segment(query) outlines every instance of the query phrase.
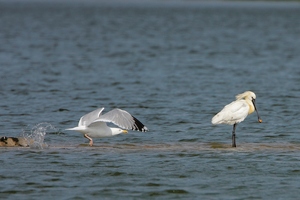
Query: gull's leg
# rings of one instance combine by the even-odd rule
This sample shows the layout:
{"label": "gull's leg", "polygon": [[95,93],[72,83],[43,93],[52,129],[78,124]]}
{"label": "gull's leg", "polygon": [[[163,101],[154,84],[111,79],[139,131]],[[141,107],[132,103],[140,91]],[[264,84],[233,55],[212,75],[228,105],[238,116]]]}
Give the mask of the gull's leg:
{"label": "gull's leg", "polygon": [[89,145],[92,146],[93,146],[93,142],[92,138],[91,138],[86,134],[84,134],[84,137],[90,140]]}
{"label": "gull's leg", "polygon": [[235,134],[236,124],[237,126],[236,122],[233,126],[232,137],[232,147],[236,147],[236,143]]}

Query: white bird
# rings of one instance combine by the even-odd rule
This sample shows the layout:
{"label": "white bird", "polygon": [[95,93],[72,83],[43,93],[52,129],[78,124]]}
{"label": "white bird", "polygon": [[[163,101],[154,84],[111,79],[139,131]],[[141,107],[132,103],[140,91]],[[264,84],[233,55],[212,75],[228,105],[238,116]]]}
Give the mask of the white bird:
{"label": "white bird", "polygon": [[212,118],[212,124],[226,124],[233,125],[232,138],[232,147],[236,147],[235,134],[236,125],[244,120],[247,116],[255,111],[256,111],[258,118],[258,123],[262,123],[255,104],[256,94],[251,91],[247,91],[245,92],[236,96],[236,101],[234,101],[227,105],[218,113]]}
{"label": "white bird", "polygon": [[[105,108],[99,108],[81,117],[77,127],[66,129],[67,130],[72,130],[77,131],[83,134],[85,138],[90,139],[89,145],[92,146],[93,142],[92,138],[109,137],[123,133],[128,133],[127,129],[134,130],[145,132],[149,129],[145,126],[137,119],[126,111],[117,108],[110,111],[103,115],[100,115]],[[113,128],[107,126],[106,122],[114,124],[122,128]]]}

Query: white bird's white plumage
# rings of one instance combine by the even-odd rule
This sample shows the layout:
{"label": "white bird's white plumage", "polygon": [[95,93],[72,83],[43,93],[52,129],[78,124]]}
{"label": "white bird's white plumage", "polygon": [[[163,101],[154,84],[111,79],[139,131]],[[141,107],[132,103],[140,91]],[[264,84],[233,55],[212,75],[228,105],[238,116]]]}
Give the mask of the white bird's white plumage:
{"label": "white bird's white plumage", "polygon": [[233,125],[233,124],[242,122],[247,116],[249,111],[249,106],[246,102],[245,100],[238,100],[240,101],[235,101],[227,105],[217,114],[212,118],[212,124],[226,124]]}
{"label": "white bird's white plumage", "polygon": [[255,101],[256,97],[255,93],[254,93],[250,91],[247,91],[243,93],[236,96],[236,100],[227,105],[218,113],[212,118],[212,124],[226,124],[233,125],[232,138],[232,147],[236,147],[235,134],[236,125],[241,122],[250,114],[255,111],[257,112],[258,120],[259,123],[263,122],[262,121],[259,116],[258,112],[255,105]]}
{"label": "white bird's white plumage", "polygon": [[[149,129],[145,126],[137,119],[126,111],[117,108],[112,110],[105,114],[101,115],[104,108],[99,108],[81,117],[79,121],[78,126],[73,128],[67,129],[65,130],[72,130],[80,132],[87,138],[90,140],[91,147],[93,143],[92,137],[108,137],[122,133],[127,133],[127,130],[135,130],[145,132]],[[107,126],[106,122],[113,123],[121,128],[113,128]]]}
{"label": "white bird's white plumage", "polygon": [[212,124],[227,124],[231,125],[242,122],[245,118],[255,110],[254,104],[253,104],[252,100],[255,100],[256,96],[253,92],[249,91],[247,91],[243,93],[236,96],[236,101],[234,101],[227,105],[218,113],[212,118]]}

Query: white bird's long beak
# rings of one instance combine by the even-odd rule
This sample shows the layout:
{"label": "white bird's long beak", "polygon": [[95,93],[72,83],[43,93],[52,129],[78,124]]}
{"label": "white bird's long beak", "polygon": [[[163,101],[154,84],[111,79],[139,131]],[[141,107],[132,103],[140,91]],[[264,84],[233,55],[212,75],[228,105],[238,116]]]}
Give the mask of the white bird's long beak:
{"label": "white bird's long beak", "polygon": [[129,132],[126,130],[121,131],[125,134],[127,134]]}
{"label": "white bird's long beak", "polygon": [[262,119],[260,117],[257,109],[255,103],[255,99],[252,99],[253,104],[256,112],[257,114],[259,124],[260,123],[262,123]]}

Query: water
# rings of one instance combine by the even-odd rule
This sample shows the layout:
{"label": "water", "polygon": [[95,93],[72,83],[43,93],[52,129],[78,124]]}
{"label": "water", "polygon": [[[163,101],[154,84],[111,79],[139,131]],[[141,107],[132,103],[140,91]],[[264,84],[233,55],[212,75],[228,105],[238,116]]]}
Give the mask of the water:
{"label": "water", "polygon": [[[0,84],[0,95],[1,136],[17,136],[34,133],[40,137],[35,148],[0,148],[0,197],[7,199],[88,199],[92,198],[113,199],[142,199],[146,198],[177,199],[295,199],[299,197],[300,181],[300,136],[299,132],[300,62],[300,5],[296,3],[249,3],[227,2],[220,3],[186,2],[175,2],[113,3],[102,2],[50,3],[12,3],[1,0],[0,5]],[[135,132],[110,138],[94,139],[94,147],[88,147],[88,141],[79,133],[63,130],[75,126],[82,115],[102,106],[106,107],[105,112],[117,107],[127,110],[141,121],[151,130],[147,133]],[[226,125],[212,126],[210,122],[213,115],[233,100],[235,95],[250,89],[257,94],[256,105],[264,123],[259,124],[254,113],[237,126],[237,149],[230,148],[232,127]]]}

